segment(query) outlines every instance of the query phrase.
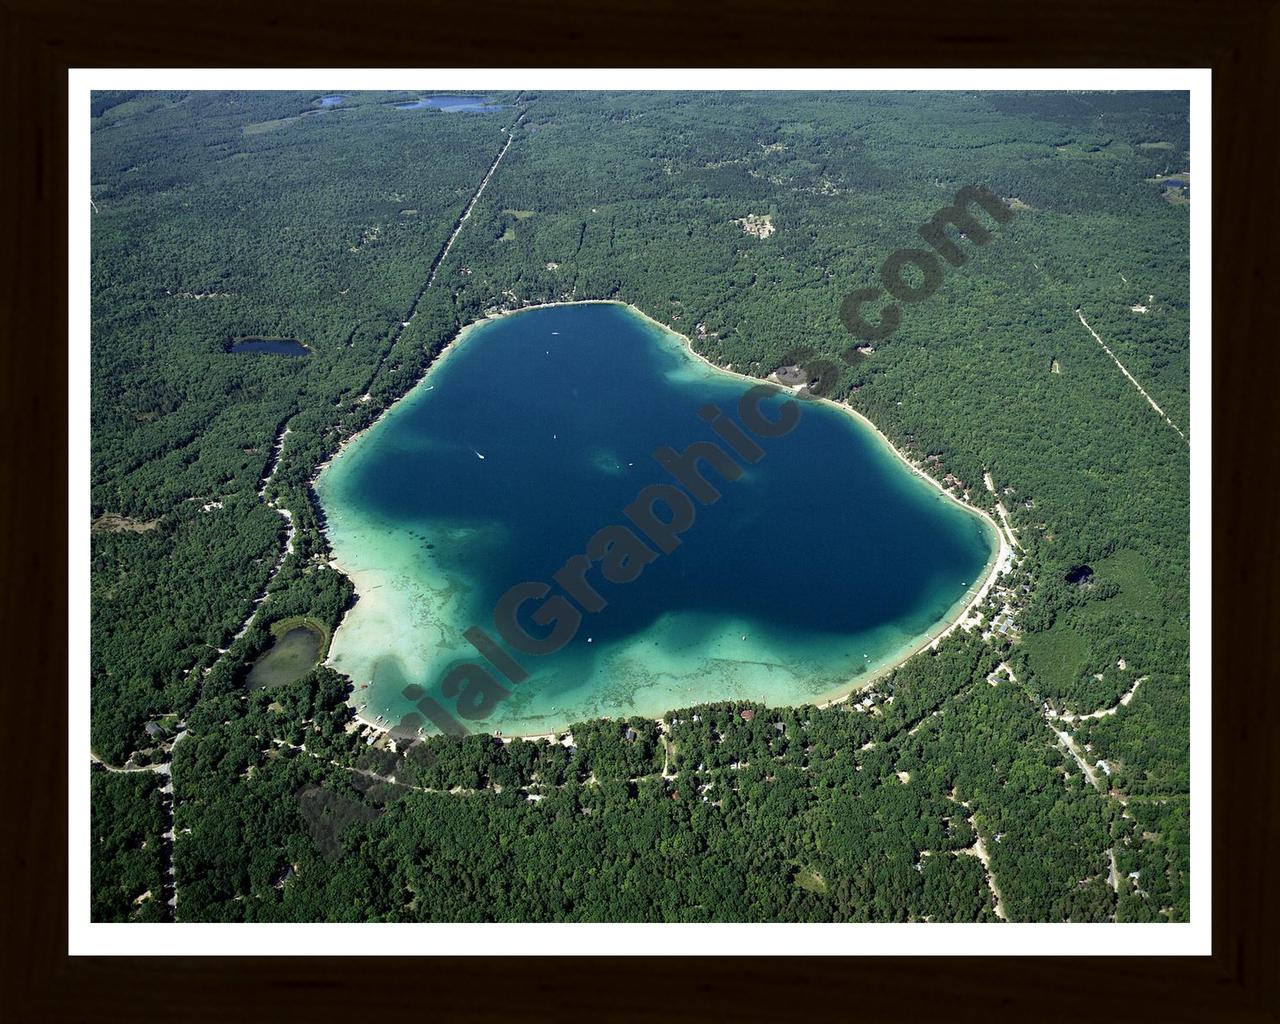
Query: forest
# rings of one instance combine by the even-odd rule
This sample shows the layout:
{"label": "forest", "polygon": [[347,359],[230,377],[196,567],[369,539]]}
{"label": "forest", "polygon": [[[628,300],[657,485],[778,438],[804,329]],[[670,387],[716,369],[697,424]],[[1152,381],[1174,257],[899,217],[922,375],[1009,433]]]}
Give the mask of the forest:
{"label": "forest", "polygon": [[[1184,434],[1190,435],[1188,214],[1154,179],[1191,170],[1186,94],[887,93],[526,93],[488,93],[500,108],[486,114],[396,109],[409,93],[353,94],[327,107],[312,93],[95,93],[93,110],[91,639],[92,753],[114,768],[171,767],[171,793],[158,773],[119,774],[93,764],[93,913],[95,920],[555,920],[1030,921],[1185,920],[1189,905],[1189,460],[1187,443],[1149,408],[1080,321],[1081,314]],[[311,480],[325,460],[410,388],[464,323],[540,300],[622,299],[683,334],[712,362],[761,377],[792,363],[829,366],[822,392],[863,412],[900,450],[982,508],[1005,507],[1019,547],[1016,574],[984,609],[987,622],[1012,613],[1016,631],[960,630],[846,703],[823,709],[724,704],[670,710],[661,721],[579,722],[555,742],[433,737],[399,750],[363,739],[346,701],[351,681],[323,666],[281,689],[250,692],[244,679],[281,621],[303,615],[334,631],[355,594],[333,566]],[[1017,212],[930,296],[907,308],[899,329],[850,361],[841,298],[878,282],[880,266],[965,185],[989,188]],[[311,350],[304,358],[231,353],[239,337],[296,338]],[[439,256],[510,133],[511,144],[443,260]]]}

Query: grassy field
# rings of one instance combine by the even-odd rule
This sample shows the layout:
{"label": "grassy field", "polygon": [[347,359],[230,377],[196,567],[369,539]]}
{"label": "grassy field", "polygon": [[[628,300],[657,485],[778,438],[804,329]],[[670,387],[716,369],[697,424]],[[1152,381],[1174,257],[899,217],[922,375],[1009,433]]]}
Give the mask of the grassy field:
{"label": "grassy field", "polygon": [[1059,693],[1069,691],[1085,668],[1089,653],[1089,647],[1087,639],[1068,625],[1058,624],[1046,632],[1027,635],[1020,643],[1025,650],[1031,666],[1046,693]]}
{"label": "grassy field", "polygon": [[284,127],[298,120],[298,117],[288,117],[284,118],[250,124],[245,126],[243,130],[245,135],[250,136],[264,133]]}
{"label": "grassy field", "polygon": [[1122,550],[1095,565],[1095,578],[1101,581],[1114,583],[1120,587],[1120,594],[1105,601],[1104,607],[1110,612],[1124,612],[1153,617],[1161,617],[1162,605],[1159,589],[1152,581],[1145,559],[1138,553],[1128,550]]}
{"label": "grassy field", "polygon": [[814,893],[826,893],[826,883],[822,876],[811,868],[806,867],[797,872],[794,883],[801,888]]}

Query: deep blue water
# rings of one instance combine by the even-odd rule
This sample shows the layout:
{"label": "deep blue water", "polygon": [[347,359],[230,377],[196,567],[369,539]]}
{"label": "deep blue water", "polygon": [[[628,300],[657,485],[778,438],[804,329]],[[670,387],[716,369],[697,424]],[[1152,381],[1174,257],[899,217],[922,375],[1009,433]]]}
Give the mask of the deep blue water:
{"label": "deep blue water", "polygon": [[447,112],[493,112],[503,109],[502,105],[489,104],[484,97],[459,95],[435,95],[409,103],[396,104],[397,109],[408,110],[431,108],[437,108]]}
{"label": "deep blue water", "polygon": [[250,338],[234,342],[229,350],[233,353],[242,354],[278,354],[295,357],[304,357],[310,355],[310,349],[299,341],[288,339],[264,339]]}
{"label": "deep blue water", "polygon": [[[409,704],[398,695],[406,682],[417,682],[442,701],[439,679],[451,665],[480,658],[459,635],[476,624],[496,637],[492,610],[503,591],[522,581],[545,581],[602,526],[628,523],[621,510],[648,484],[673,482],[652,456],[656,448],[719,440],[698,412],[710,402],[738,421],[738,401],[751,385],[695,362],[670,335],[618,305],[590,304],[527,311],[484,324],[449,351],[443,363],[326,471],[317,483],[337,557],[355,576],[361,599],[336,634],[331,662],[354,677],[368,717],[398,718]],[[723,498],[701,506],[674,553],[659,555],[633,583],[608,583],[596,566],[588,576],[608,607],[586,617],[574,640],[557,654],[519,657],[533,676],[477,728],[535,732],[594,715],[650,714],[707,700],[747,696],[794,704],[830,691],[900,657],[954,611],[994,556],[994,534],[984,522],[911,472],[873,431],[825,403],[801,403],[798,425],[783,438],[757,438],[765,455],[734,481],[704,470]],[[765,407],[771,416],[787,397],[778,392]],[[521,621],[532,635],[547,633],[525,617]]]}

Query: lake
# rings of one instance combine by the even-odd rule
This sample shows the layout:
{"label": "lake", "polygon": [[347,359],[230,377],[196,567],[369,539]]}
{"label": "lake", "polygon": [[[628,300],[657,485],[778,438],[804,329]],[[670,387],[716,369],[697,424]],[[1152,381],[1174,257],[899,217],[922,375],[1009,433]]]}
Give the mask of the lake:
{"label": "lake", "polygon": [[330,107],[338,105],[344,101],[345,97],[341,95],[332,95],[320,97],[318,101],[322,107]]}
{"label": "lake", "polygon": [[311,354],[311,350],[305,344],[293,339],[242,338],[233,342],[229,351],[236,354],[277,354],[295,357],[304,357]]}
{"label": "lake", "polygon": [[[647,715],[719,699],[749,699],[787,706],[845,694],[897,662],[954,619],[994,564],[999,539],[990,524],[909,469],[876,431],[830,403],[794,402],[800,418],[784,437],[752,436],[761,452],[755,462],[735,457],[742,474],[731,481],[699,463],[722,498],[702,505],[670,554],[654,549],[634,580],[609,583],[595,564],[585,577],[606,607],[586,611],[570,641],[555,653],[531,656],[500,640],[493,613],[499,598],[518,583],[548,581],[606,525],[634,525],[622,512],[648,485],[676,483],[653,453],[709,440],[729,447],[698,414],[712,403],[725,414],[716,424],[740,421],[739,401],[754,385],[697,360],[677,336],[619,303],[585,303],[528,310],[468,327],[419,385],[333,460],[315,482],[336,559],[356,584],[359,599],[334,635],[328,663],[352,677],[361,715],[396,722],[414,706],[401,691],[414,683],[469,730],[537,735],[593,716]],[[477,625],[529,674],[518,686],[490,669],[509,694],[468,720],[440,683],[447,672],[488,666],[463,632]],[[557,622],[531,620],[541,603],[533,599],[515,617],[525,634],[542,638]],[[771,388],[760,414],[776,420],[790,396]],[[591,600],[573,582],[573,601],[553,582],[548,597],[562,595],[561,612]],[[656,520],[672,518],[659,501]]]}
{"label": "lake", "polygon": [[448,112],[494,112],[505,108],[501,105],[491,104],[484,97],[459,95],[436,95],[408,103],[395,104],[397,109],[408,110],[433,108]]}

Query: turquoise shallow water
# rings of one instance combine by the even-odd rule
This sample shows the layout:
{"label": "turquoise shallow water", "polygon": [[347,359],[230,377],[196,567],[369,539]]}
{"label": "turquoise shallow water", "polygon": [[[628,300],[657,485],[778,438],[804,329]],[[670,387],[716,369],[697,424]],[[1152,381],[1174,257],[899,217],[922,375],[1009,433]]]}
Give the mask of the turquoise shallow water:
{"label": "turquoise shallow water", "polygon": [[[713,441],[732,452],[698,413],[712,403],[739,424],[739,401],[752,385],[697,362],[675,336],[618,304],[580,304],[531,310],[474,326],[418,386],[323,471],[316,484],[337,559],[355,579],[360,598],[334,636],[329,663],[352,677],[363,716],[397,722],[414,704],[402,690],[414,683],[468,730],[527,734],[551,731],[592,716],[652,715],[710,700],[748,697],[775,705],[803,703],[855,685],[901,657],[952,616],[994,559],[997,539],[989,524],[910,472],[871,429],[824,403],[798,403],[800,419],[785,437],[753,437],[763,453],[754,464],[734,455],[742,476],[728,481],[703,464],[704,477],[722,494],[713,504],[689,502],[695,513],[671,554],[661,553],[622,512],[648,484],[677,482],[652,456],[663,445],[681,453],[694,442]],[[500,640],[493,609],[504,592],[523,581],[546,581],[551,598],[564,592],[552,577],[598,530],[623,523],[654,553],[631,582],[609,582],[595,564],[585,576],[606,607],[583,613],[580,628],[560,651],[544,655],[523,654]],[[529,674],[517,686],[489,665],[462,634],[478,625]],[[495,683],[482,686],[491,706],[441,686],[447,672],[464,664],[487,668]],[[518,623],[538,638],[556,623],[531,621],[543,600],[523,605]],[[787,396],[775,394],[761,408],[775,419]]]}

